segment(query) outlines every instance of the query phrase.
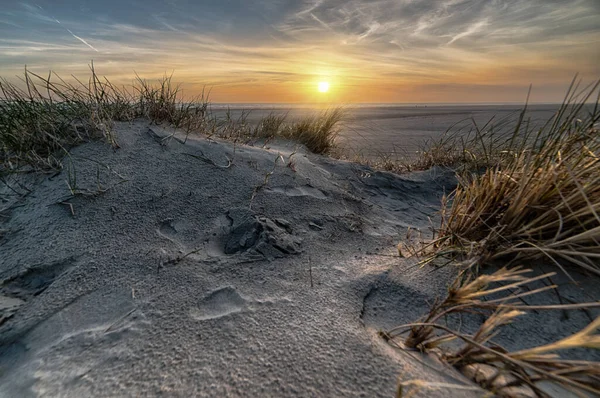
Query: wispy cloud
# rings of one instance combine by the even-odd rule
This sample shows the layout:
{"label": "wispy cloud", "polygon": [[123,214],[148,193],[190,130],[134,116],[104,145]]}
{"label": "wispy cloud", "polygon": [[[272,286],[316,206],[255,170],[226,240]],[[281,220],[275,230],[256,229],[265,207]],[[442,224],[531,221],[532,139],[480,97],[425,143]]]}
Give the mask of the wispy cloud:
{"label": "wispy cloud", "polygon": [[485,20],[476,22],[472,25],[468,26],[466,30],[453,36],[451,40],[446,44],[449,45],[460,39],[473,34],[481,31],[487,24],[487,19]]}
{"label": "wispy cloud", "polygon": [[66,30],[75,38],[80,41],[87,46],[93,50],[97,52],[99,52],[99,50],[98,50],[82,38],[76,35],[68,29]]}
{"label": "wispy cloud", "polygon": [[[99,52],[99,51],[85,40],[82,38],[76,35],[69,29],[65,27],[65,30],[75,38],[93,50],[97,52]],[[55,19],[54,19],[58,24],[62,26],[61,22],[59,20]]]}

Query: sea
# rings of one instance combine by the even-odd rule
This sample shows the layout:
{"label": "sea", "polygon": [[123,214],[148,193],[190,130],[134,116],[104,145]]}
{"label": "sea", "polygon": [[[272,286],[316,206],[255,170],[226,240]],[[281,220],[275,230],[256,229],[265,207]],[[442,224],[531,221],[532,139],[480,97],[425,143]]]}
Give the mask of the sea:
{"label": "sea", "polygon": [[[270,114],[287,115],[287,120],[292,121],[306,116],[317,115],[325,109],[340,106],[344,108],[344,116],[338,127],[339,133],[337,140],[338,147],[349,156],[358,155],[369,158],[375,158],[384,155],[396,157],[409,157],[422,148],[428,140],[439,138],[448,131],[458,131],[465,132],[477,128],[481,130],[489,129],[493,126],[498,129],[508,129],[515,124],[524,108],[524,104],[352,104],[346,105],[300,104],[222,104],[211,104],[212,113],[218,117],[222,117],[229,111],[232,118],[240,118],[243,114],[247,123],[256,124],[264,117]],[[560,105],[556,104],[529,104],[524,117],[532,128],[540,127],[553,117]]]}

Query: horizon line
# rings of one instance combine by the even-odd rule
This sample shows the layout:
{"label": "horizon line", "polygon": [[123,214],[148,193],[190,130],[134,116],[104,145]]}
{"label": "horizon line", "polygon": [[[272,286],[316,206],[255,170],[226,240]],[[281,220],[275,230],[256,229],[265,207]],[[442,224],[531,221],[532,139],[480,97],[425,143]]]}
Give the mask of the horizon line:
{"label": "horizon line", "polygon": [[388,106],[459,106],[463,105],[496,106],[501,105],[508,106],[553,105],[562,105],[562,102],[336,102],[327,103],[317,102],[263,102],[259,101],[247,102],[238,102],[234,101],[226,102],[209,102],[209,106],[212,105],[298,105],[321,106],[346,106],[359,105]]}

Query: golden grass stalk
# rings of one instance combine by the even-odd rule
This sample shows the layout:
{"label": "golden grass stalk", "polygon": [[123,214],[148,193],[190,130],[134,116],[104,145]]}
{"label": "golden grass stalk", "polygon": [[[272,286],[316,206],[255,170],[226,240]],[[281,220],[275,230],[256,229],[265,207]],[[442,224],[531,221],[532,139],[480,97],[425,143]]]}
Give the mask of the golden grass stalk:
{"label": "golden grass stalk", "polygon": [[600,327],[600,316],[595,321],[579,332],[553,343],[529,349],[519,351],[511,353],[511,357],[522,360],[529,360],[537,358],[539,355],[562,350],[582,347],[585,348],[600,349],[600,334],[596,333]]}
{"label": "golden grass stalk", "polygon": [[510,154],[481,174],[464,173],[460,175],[458,187],[451,196],[451,205],[443,210],[442,223],[436,245],[440,253],[475,258],[481,263],[511,256],[519,258],[544,257],[564,271],[566,262],[600,276],[600,133],[597,128],[600,112],[597,102],[590,111],[584,103],[594,91],[590,91],[579,104],[571,105],[567,101],[550,122],[541,131],[521,133],[518,126],[506,152]]}
{"label": "golden grass stalk", "polygon": [[[483,335],[486,339],[491,329],[506,324],[506,320],[512,320],[516,314],[507,315],[500,312],[490,317],[484,326],[487,330],[472,336],[455,331],[443,325],[432,323],[417,323],[405,325],[412,327],[429,327],[440,330],[461,340],[465,343],[464,348],[455,353],[445,353],[444,359],[460,370],[470,365],[477,364],[483,364],[490,366],[496,370],[490,378],[480,381],[481,386],[488,389],[492,388],[492,392],[501,396],[512,396],[504,393],[504,389],[516,386],[528,386],[536,396],[544,397],[548,396],[537,385],[542,381],[549,381],[557,384],[579,396],[587,396],[583,393],[600,394],[600,368],[597,362],[577,360],[565,360],[553,355],[533,355],[523,358],[516,357],[498,344],[486,345],[486,340],[480,341]],[[584,341],[579,342],[583,345],[572,344],[569,348],[585,348]],[[505,384],[498,385],[497,381],[500,375],[504,375]],[[557,343],[553,349],[563,348]]]}
{"label": "golden grass stalk", "polygon": [[[533,282],[553,276],[556,273],[549,273],[533,277],[524,276],[532,270],[519,267],[509,269],[505,267],[489,275],[475,275],[470,268],[463,271],[450,287],[447,296],[444,300],[435,302],[429,313],[421,321],[425,323],[433,323],[450,314],[475,309],[493,310],[500,309],[517,311],[516,302],[526,296],[555,288],[556,286],[552,285],[530,291],[513,293],[509,296],[493,299],[483,299],[487,296],[521,288]],[[446,341],[430,340],[434,335],[434,328],[427,326],[418,326],[410,329],[409,336],[404,340],[404,345],[409,348],[430,349]],[[393,329],[386,333],[386,337],[393,338],[405,332],[401,326]],[[504,284],[492,287],[491,284]]]}
{"label": "golden grass stalk", "polygon": [[[444,352],[442,359],[461,370],[473,365],[484,365],[495,370],[487,379],[479,380],[481,386],[501,396],[511,396],[505,394],[502,390],[516,386],[528,386],[536,396],[547,396],[536,384],[542,381],[548,381],[556,383],[578,395],[584,392],[596,394],[600,393],[599,385],[600,377],[600,368],[597,362],[578,360],[563,360],[557,355],[544,355],[545,352],[576,348],[590,348],[590,340],[595,338],[590,336],[589,329],[598,327],[597,320],[580,332],[570,337],[557,342],[540,347],[511,353],[497,344],[490,344],[490,339],[497,333],[495,329],[508,323],[521,314],[520,312],[502,310],[489,317],[477,332],[472,336],[452,330],[446,326],[435,323],[416,323],[404,325],[406,327],[427,327],[445,332],[445,336],[451,336],[464,341],[463,347],[455,352]],[[499,383],[499,375],[504,375],[503,382]],[[592,347],[597,349],[597,343],[593,342]]]}
{"label": "golden grass stalk", "polygon": [[[565,305],[530,306],[516,304],[523,297],[555,288],[553,285],[531,290],[522,290],[527,284],[550,277],[555,273],[529,277],[530,270],[517,267],[511,269],[504,267],[488,275],[475,275],[471,267],[462,272],[450,288],[446,298],[435,303],[430,312],[419,322],[399,326],[383,334],[386,339],[399,347],[415,348],[425,351],[438,347],[445,347],[448,342],[458,339],[464,343],[458,348],[445,351],[441,358],[460,370],[473,372],[472,366],[485,366],[494,370],[485,377],[475,372],[482,386],[502,396],[510,396],[511,387],[524,387],[537,396],[545,396],[537,385],[540,381],[549,380],[575,392],[598,392],[597,384],[600,379],[600,368],[597,363],[586,361],[571,361],[562,359],[555,352],[575,348],[600,349],[600,335],[596,334],[600,326],[600,317],[581,331],[556,342],[513,352],[509,352],[491,341],[503,326],[512,322],[526,311],[535,309],[550,310],[562,310],[600,307],[600,302]],[[471,335],[455,331],[440,323],[441,319],[452,313],[475,311],[492,311],[476,332]],[[491,298],[487,296],[499,294],[499,298]],[[395,343],[400,338],[404,344]]]}

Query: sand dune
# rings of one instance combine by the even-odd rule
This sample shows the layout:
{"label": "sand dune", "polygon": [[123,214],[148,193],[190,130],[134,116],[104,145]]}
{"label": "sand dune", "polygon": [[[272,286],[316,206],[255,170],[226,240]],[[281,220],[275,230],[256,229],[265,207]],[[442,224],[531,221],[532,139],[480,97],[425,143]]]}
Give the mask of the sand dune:
{"label": "sand dune", "polygon": [[[394,247],[408,226],[426,229],[443,193],[449,191],[455,182],[451,174],[435,169],[402,177],[311,154],[292,142],[278,142],[267,148],[235,146],[231,143],[181,137],[159,127],[140,122],[118,125],[120,149],[115,151],[103,143],[91,142],[71,150],[72,166],[53,176],[23,176],[23,198],[3,187],[1,255],[0,396],[107,396],[332,396],[393,397],[399,378],[465,385],[468,390],[452,390],[452,396],[480,396],[462,375],[427,356],[393,349],[377,335],[378,329],[417,319],[455,276],[452,268],[420,268],[394,254]],[[422,396],[448,396],[447,389],[422,391]],[[79,193],[71,198],[66,182]]]}

